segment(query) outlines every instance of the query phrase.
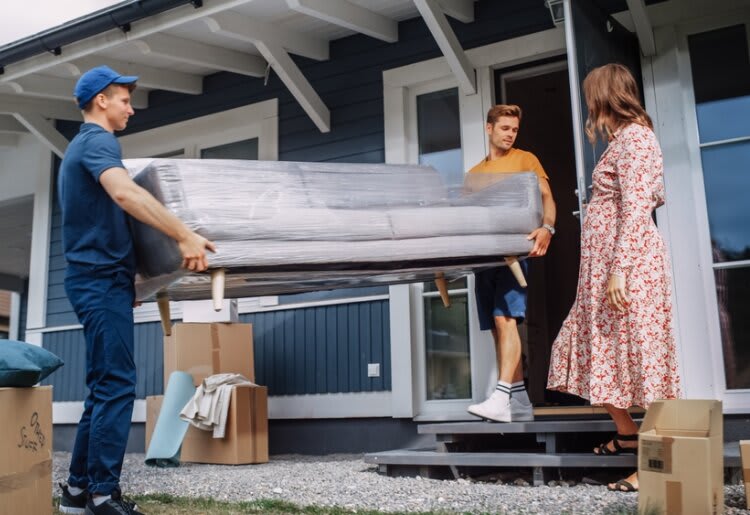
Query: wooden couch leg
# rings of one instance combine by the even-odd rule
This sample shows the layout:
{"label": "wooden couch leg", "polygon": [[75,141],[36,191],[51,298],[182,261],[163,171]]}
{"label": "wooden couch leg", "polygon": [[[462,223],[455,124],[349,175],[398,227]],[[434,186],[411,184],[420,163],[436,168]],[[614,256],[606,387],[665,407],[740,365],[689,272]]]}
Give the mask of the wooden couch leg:
{"label": "wooden couch leg", "polygon": [[169,300],[168,294],[165,292],[161,292],[157,294],[157,303],[159,311],[163,332],[165,336],[171,335],[171,318]]}
{"label": "wooden couch leg", "polygon": [[445,308],[451,308],[451,304],[448,292],[447,281],[445,277],[443,272],[435,272],[435,283],[438,290],[440,294],[441,299]]}
{"label": "wooden couch leg", "polygon": [[212,294],[213,306],[215,311],[221,311],[223,306],[225,285],[225,269],[216,269],[211,272]]}
{"label": "wooden couch leg", "polygon": [[505,258],[506,263],[509,267],[511,271],[521,287],[526,288],[527,284],[524,274],[517,257],[513,256],[510,256]]}

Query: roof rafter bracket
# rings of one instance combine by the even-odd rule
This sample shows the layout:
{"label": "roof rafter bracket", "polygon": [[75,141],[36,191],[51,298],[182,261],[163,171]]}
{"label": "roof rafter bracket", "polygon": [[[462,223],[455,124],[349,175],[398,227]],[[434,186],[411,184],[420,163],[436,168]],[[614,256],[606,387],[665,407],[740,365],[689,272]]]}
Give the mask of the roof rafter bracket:
{"label": "roof rafter bracket", "polygon": [[472,23],[474,20],[474,0],[438,0],[443,12],[447,15],[464,23]]}
{"label": "roof rafter bracket", "polygon": [[255,45],[291,93],[321,132],[330,132],[330,111],[320,98],[314,89],[285,50],[277,44],[258,41]]}
{"label": "roof rafter bracket", "polygon": [[635,28],[637,37],[640,45],[641,51],[644,56],[649,57],[656,55],[655,41],[654,37],[653,28],[647,13],[644,0],[626,0]]}
{"label": "roof rafter bracket", "polygon": [[202,18],[212,32],[234,39],[255,44],[260,41],[264,41],[268,45],[278,46],[292,53],[317,60],[329,60],[329,41],[299,32],[286,30],[243,15],[221,12]]}
{"label": "roof rafter bracket", "polygon": [[12,113],[17,121],[25,127],[53,152],[62,159],[69,142],[61,133],[56,130],[54,126],[41,115],[34,113]]}
{"label": "roof rafter bracket", "polygon": [[131,41],[143,54],[149,54],[162,56],[172,60],[255,77],[263,77],[266,64],[265,60],[256,55],[205,44],[164,34],[155,34],[140,40]]}
{"label": "roof rafter bracket", "polygon": [[455,76],[463,93],[468,95],[477,93],[476,82],[476,72],[471,64],[440,6],[435,0],[413,0],[416,6],[442,52]]}
{"label": "roof rafter bracket", "polygon": [[354,4],[347,0],[286,0],[290,9],[327,22],[391,43],[398,41],[398,23],[394,20]]}

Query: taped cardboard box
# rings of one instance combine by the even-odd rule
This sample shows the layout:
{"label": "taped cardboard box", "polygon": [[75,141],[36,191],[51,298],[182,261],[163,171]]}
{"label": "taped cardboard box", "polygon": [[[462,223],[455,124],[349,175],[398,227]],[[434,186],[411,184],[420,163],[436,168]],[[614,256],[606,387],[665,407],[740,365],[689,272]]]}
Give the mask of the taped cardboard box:
{"label": "taped cardboard box", "polygon": [[750,506],[750,440],[741,440],[739,443],[742,467],[743,471],[743,479],[745,490],[746,502],[746,506]]}
{"label": "taped cardboard box", "polygon": [[254,356],[251,324],[230,323],[177,323],[172,328],[172,335],[164,337],[164,385],[167,385],[169,375],[176,370],[184,371],[191,374],[195,386],[199,386],[205,377],[220,373],[239,373],[254,382]]}
{"label": "taped cardboard box", "polygon": [[0,515],[11,515],[23,514],[46,515],[52,513],[52,386],[26,388],[0,388],[0,472]]}
{"label": "taped cardboard box", "polygon": [[213,439],[212,432],[190,427],[184,439],[180,457],[180,461],[219,464],[247,464],[268,462],[268,415],[267,388],[263,386],[254,386],[238,385],[233,388],[226,425],[225,438]]}
{"label": "taped cardboard box", "polygon": [[639,513],[659,513],[673,515],[686,514],[722,514],[724,510],[723,467],[723,425],[722,402],[714,400],[663,400],[653,402],[647,412],[639,432]]}

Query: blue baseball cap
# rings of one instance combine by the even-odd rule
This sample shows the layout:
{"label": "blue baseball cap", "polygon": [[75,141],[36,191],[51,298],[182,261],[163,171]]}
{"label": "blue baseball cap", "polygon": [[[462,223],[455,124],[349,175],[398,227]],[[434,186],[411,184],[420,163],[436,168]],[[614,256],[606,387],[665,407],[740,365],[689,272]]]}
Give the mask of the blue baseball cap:
{"label": "blue baseball cap", "polygon": [[138,76],[127,76],[121,75],[106,65],[102,65],[89,70],[82,75],[77,82],[74,91],[74,95],[78,104],[79,108],[83,109],[95,96],[111,84],[129,85],[134,83],[138,80]]}

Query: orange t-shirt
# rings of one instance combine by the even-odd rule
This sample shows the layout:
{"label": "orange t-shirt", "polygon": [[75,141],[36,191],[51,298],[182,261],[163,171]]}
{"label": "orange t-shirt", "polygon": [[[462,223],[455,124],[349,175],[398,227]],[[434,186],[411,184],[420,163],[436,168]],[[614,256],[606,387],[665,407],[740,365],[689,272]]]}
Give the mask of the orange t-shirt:
{"label": "orange t-shirt", "polygon": [[536,173],[540,179],[549,179],[538,158],[533,153],[514,148],[511,148],[503,157],[493,160],[484,159],[470,170],[469,173],[510,173],[532,171]]}

